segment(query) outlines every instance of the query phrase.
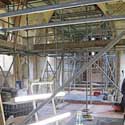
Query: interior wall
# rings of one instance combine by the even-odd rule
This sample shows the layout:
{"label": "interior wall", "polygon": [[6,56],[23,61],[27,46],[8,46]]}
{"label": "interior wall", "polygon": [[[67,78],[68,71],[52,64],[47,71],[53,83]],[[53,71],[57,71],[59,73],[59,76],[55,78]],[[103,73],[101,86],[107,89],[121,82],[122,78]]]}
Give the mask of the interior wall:
{"label": "interior wall", "polygon": [[90,68],[89,70],[88,68],[87,79],[89,81],[98,82],[102,83],[103,81],[103,73],[98,70],[99,69],[94,69]]}
{"label": "interior wall", "polygon": [[33,79],[40,79],[42,71],[43,71],[46,59],[46,57],[41,57],[38,56],[34,57],[33,61],[34,59],[33,63],[34,61],[33,66],[33,75],[34,73],[33,77],[34,75]]}
{"label": "interior wall", "polygon": [[96,72],[98,73],[92,73],[92,75],[91,80],[97,82],[103,82],[103,74],[100,72]]}

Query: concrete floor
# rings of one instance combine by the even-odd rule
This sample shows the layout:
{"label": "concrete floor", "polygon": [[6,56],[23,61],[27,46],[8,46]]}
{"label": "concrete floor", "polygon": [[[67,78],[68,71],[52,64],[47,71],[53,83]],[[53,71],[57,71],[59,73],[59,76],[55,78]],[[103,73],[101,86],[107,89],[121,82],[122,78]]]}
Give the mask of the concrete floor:
{"label": "concrete floor", "polygon": [[[90,111],[94,118],[94,120],[93,121],[85,122],[86,125],[122,125],[122,119],[123,115],[122,113],[118,113],[114,112],[112,106],[100,105],[89,105],[89,113]],[[66,112],[71,112],[72,114],[72,116],[71,117],[61,121],[60,123],[59,121],[59,125],[75,125],[75,119],[76,113],[77,111],[85,109],[86,106],[82,104],[75,104],[63,103],[65,104],[60,104],[62,105],[58,107],[61,107],[57,111],[58,114]],[[52,106],[53,105],[49,104],[45,106],[39,111],[39,116],[41,120],[50,116],[53,116]],[[51,124],[54,125],[56,124]]]}
{"label": "concrete floor", "polygon": [[[123,115],[122,113],[118,113],[114,112],[112,106],[102,105],[89,105],[89,112],[91,112],[91,113],[94,118],[94,120],[92,121],[87,121],[89,122],[84,121],[84,124],[87,125],[122,125],[123,120],[122,119]],[[77,111],[85,109],[86,106],[82,104],[72,104],[64,102],[63,104],[58,105],[58,108],[57,113],[59,114],[67,112],[71,112],[72,116],[61,121],[59,121],[59,125],[75,125],[75,119],[76,113]],[[40,110],[39,111],[39,120],[45,119],[54,115],[53,114],[52,105],[50,104],[48,104],[46,105]],[[21,123],[21,121],[26,117],[21,117],[17,118],[13,121],[16,121],[16,123]],[[57,125],[54,123],[52,124],[48,124],[51,125]]]}
{"label": "concrete floor", "polygon": [[[94,118],[94,120],[93,121],[89,121],[89,122],[84,121],[85,123],[85,125],[122,125],[123,119],[122,121],[123,115],[122,113],[117,113],[113,111],[113,107],[110,105],[101,105],[91,104],[93,105],[88,105],[89,112],[91,113]],[[71,117],[69,117],[61,121],[59,121],[59,125],[75,125],[76,113],[77,111],[81,111],[85,109],[86,109],[86,105],[81,103],[82,104],[78,104],[72,103],[64,102],[57,105],[57,114],[61,114],[67,112],[71,112]],[[39,120],[41,120],[45,119],[49,117],[52,117],[54,115],[53,110],[52,104],[51,103],[46,105],[41,109],[39,110],[38,114],[39,116]],[[86,98],[82,96],[86,94],[84,93],[78,92],[74,92],[74,91],[67,97],[70,97],[74,99],[76,98],[76,101],[80,100],[82,97],[82,101],[84,101],[84,98]],[[48,124],[51,125],[55,125],[55,123],[53,124]],[[18,119],[17,121],[19,121]],[[74,95],[76,96],[73,96]],[[77,98],[78,97],[80,98]]]}

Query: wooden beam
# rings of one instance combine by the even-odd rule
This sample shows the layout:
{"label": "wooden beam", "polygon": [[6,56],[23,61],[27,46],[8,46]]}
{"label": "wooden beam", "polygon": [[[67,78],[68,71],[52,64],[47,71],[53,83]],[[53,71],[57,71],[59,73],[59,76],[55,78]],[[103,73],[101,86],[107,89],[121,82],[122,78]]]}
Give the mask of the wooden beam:
{"label": "wooden beam", "polygon": [[108,16],[109,14],[108,15],[108,10],[105,3],[101,3],[97,5],[104,14],[104,15]]}
{"label": "wooden beam", "polygon": [[[58,51],[62,51],[66,52],[64,51],[70,51],[68,52],[74,51],[78,49],[83,50],[81,49],[94,48],[101,48],[107,45],[110,41],[105,41],[101,40],[99,41],[94,41],[78,42],[70,42],[58,43],[42,44],[38,44],[34,45],[33,50],[33,51],[38,52],[51,52]],[[125,40],[121,40],[116,46],[118,45],[119,46],[125,46]]]}
{"label": "wooden beam", "polygon": [[[96,48],[101,48],[107,45],[110,41],[105,41],[99,40],[101,41],[94,41],[78,42],[70,42],[58,43],[42,44],[38,44],[34,45],[31,51],[32,52],[47,52],[62,51],[74,51],[79,49],[83,50],[81,49]],[[0,40],[0,48],[11,50],[14,50],[14,43],[3,41],[5,40]],[[26,46],[18,44],[16,46],[16,50],[19,51],[26,51]],[[120,41],[115,47],[125,47],[125,41],[124,39]]]}
{"label": "wooden beam", "polygon": [[10,0],[1,0],[1,2],[7,5],[9,5],[11,3]]}
{"label": "wooden beam", "polygon": [[[104,15],[109,16],[110,16],[109,11],[105,3],[101,3],[97,5],[104,14]],[[115,28],[116,30],[114,23],[115,22],[110,22],[112,33],[112,35],[115,39],[116,35],[116,31]]]}
{"label": "wooden beam", "polygon": [[[10,50],[14,49],[14,43],[5,41],[4,40],[0,40],[0,48],[6,49],[10,49]],[[18,44],[16,44],[16,50],[21,51],[25,51],[26,49],[26,47],[22,45]]]}

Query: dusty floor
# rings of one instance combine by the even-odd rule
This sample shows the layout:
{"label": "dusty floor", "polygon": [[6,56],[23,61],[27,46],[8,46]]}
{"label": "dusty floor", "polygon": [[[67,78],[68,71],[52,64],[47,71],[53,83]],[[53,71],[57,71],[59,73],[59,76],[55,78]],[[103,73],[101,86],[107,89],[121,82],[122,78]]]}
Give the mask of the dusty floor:
{"label": "dusty floor", "polygon": [[[94,121],[88,121],[90,122],[84,121],[84,123],[86,125],[122,125],[123,119],[123,114],[121,113],[117,113],[113,111],[113,107],[110,105],[101,105],[91,104],[93,105],[88,105],[89,112],[90,112],[94,119],[92,120]],[[69,117],[61,121],[60,120],[58,125],[75,125],[76,116],[76,112],[79,111],[83,111],[81,110],[86,109],[86,105],[84,104],[77,104],[65,102],[64,102],[57,105],[57,114],[63,114],[61,113],[71,112],[71,117]],[[39,117],[39,120],[41,120],[45,119],[54,115],[53,111],[53,107],[51,103],[46,105],[41,109],[40,109],[38,113]],[[71,95],[66,98],[73,99],[77,99],[74,101],[78,101],[78,99],[84,101],[85,99],[86,98],[82,96],[86,94],[85,93],[77,92],[77,93],[73,91],[74,92],[69,94]],[[51,125],[57,125],[54,123],[52,124],[48,124]],[[95,101],[95,97],[92,101],[93,102]],[[16,120],[18,121],[22,121],[23,119],[21,120]]]}
{"label": "dusty floor", "polygon": [[[94,120],[92,121],[86,122],[85,120],[84,123],[86,125],[122,125],[123,120],[122,119],[123,115],[122,113],[118,113],[114,112],[112,106],[102,105],[89,105],[89,111],[92,115],[94,118]],[[75,125],[76,113],[77,111],[85,109],[86,106],[82,104],[71,104],[63,102],[65,103],[58,105],[58,108],[57,113],[59,114],[67,112],[71,112],[71,117],[69,117],[61,121],[60,120],[58,125]],[[45,105],[41,110],[40,110],[38,114],[39,114],[39,120],[45,119],[54,115],[53,114],[52,105],[50,104]],[[21,117],[20,119],[20,117],[15,119],[16,123],[21,123],[25,117]],[[54,123],[52,124],[48,124],[51,125],[57,125]]]}
{"label": "dusty floor", "polygon": [[[122,125],[122,119],[123,115],[122,113],[118,113],[114,112],[112,106],[98,105],[89,105],[89,111],[92,115],[94,118],[94,120],[93,121],[85,122],[86,125]],[[77,111],[85,109],[86,106],[82,104],[73,104],[65,103],[62,105],[62,103],[59,107],[58,105],[59,109],[57,111],[57,113],[71,112],[72,114],[72,116],[71,117],[64,120],[59,123],[59,125],[75,125],[75,119],[76,113]],[[45,106],[39,111],[39,115],[40,119],[43,119],[48,117],[49,116],[53,116],[53,113],[52,106],[53,105],[49,104]]]}

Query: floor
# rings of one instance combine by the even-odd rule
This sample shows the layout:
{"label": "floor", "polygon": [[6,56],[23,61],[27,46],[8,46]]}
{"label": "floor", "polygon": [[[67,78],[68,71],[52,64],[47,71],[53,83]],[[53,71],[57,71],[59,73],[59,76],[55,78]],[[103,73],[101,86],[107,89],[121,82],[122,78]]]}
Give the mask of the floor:
{"label": "floor", "polygon": [[[92,121],[86,122],[85,120],[85,124],[88,125],[122,125],[122,119],[123,115],[122,113],[118,113],[114,112],[112,106],[102,105],[89,105],[88,108],[89,108],[89,112],[91,113],[94,118],[94,120]],[[59,125],[71,125],[69,124],[75,125],[75,120],[76,112],[80,110],[82,110],[86,108],[86,106],[82,104],[73,104],[63,103],[65,104],[61,104],[61,106],[59,106],[58,114],[67,112],[71,112],[72,113],[71,117],[64,120],[59,123]],[[39,115],[41,120],[48,117],[49,116],[53,116],[52,105],[51,106],[50,104],[45,106],[39,111]]]}
{"label": "floor", "polygon": [[[93,117],[94,118],[93,121],[84,121],[84,124],[87,125],[122,125],[123,119],[123,115],[122,113],[114,112],[113,109],[112,105],[102,105],[90,104],[92,105],[88,105],[89,112]],[[75,123],[76,119],[76,115],[77,111],[84,111],[82,110],[86,109],[86,104],[81,104],[69,103],[64,101],[63,103],[58,104],[57,107],[57,114],[63,114],[61,113],[71,112],[71,117],[69,117],[61,121],[60,120],[58,125],[76,125]],[[50,103],[41,108],[38,113],[39,117],[39,120],[47,119],[48,117],[52,117],[54,115],[53,110],[52,104]],[[71,99],[71,98],[77,101],[78,100],[84,100],[86,102],[85,100],[84,93],[78,92],[73,92],[68,95],[67,96],[64,100],[66,99],[66,98]],[[19,124],[24,118],[24,117],[20,120],[16,120]],[[96,100],[97,101],[94,97],[92,101]],[[51,124],[48,125],[55,125],[55,123]],[[100,98],[98,101],[99,101],[102,99]]]}
{"label": "floor", "polygon": [[[123,120],[122,119],[123,115],[122,113],[118,113],[114,112],[112,106],[102,105],[89,105],[88,107],[89,111],[92,115],[94,117],[93,121],[84,121],[84,124],[87,125],[122,125]],[[72,116],[61,121],[60,120],[58,125],[77,125],[75,124],[76,116],[76,112],[80,110],[82,110],[86,108],[86,105],[80,104],[70,104],[65,102],[63,103],[59,105],[58,104],[58,108],[57,113],[59,114],[67,112],[71,112]],[[39,115],[39,120],[41,120],[45,119],[49,117],[52,117],[53,115],[52,105],[50,104],[45,105],[41,110],[40,109],[38,113]],[[16,123],[21,123],[21,121],[26,117],[19,118],[21,117],[17,118],[14,121],[18,122]],[[55,125],[55,123],[51,124],[48,125]]]}

